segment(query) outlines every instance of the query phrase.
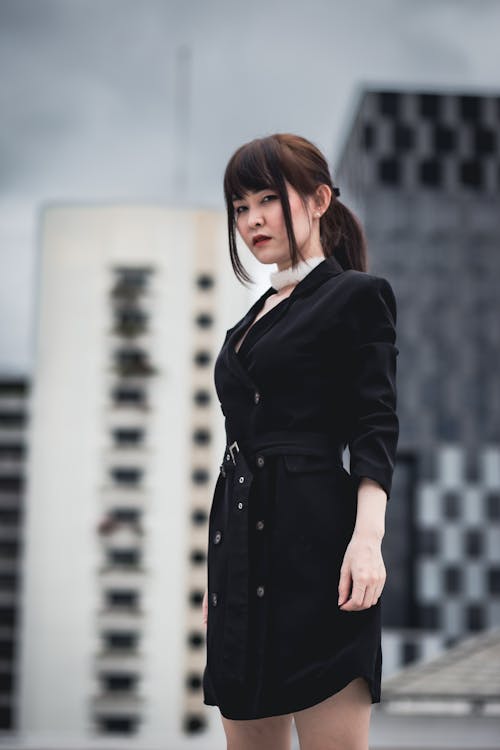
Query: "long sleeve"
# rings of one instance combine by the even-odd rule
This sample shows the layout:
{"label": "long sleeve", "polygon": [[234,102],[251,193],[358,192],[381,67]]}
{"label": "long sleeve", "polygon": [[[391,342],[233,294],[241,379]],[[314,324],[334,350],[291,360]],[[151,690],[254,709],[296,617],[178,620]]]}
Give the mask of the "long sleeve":
{"label": "long sleeve", "polygon": [[399,350],[395,344],[397,309],[395,295],[389,282],[383,277],[367,275],[354,294],[350,304],[348,325],[350,336],[348,367],[350,382],[350,424],[348,442],[350,457],[350,472],[357,486],[363,476],[376,480],[390,497],[399,433],[399,421],[396,411],[397,401],[396,378],[396,360]]}

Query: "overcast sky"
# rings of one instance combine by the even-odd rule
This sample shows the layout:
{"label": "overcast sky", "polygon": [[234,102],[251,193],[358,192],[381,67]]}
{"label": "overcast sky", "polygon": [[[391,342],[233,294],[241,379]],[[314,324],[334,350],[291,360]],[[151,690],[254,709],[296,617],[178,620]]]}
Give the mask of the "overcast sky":
{"label": "overcast sky", "polygon": [[37,218],[40,206],[47,202],[152,201],[175,205],[223,208],[221,182],[226,161],[237,146],[255,137],[279,131],[297,132],[323,148],[333,168],[344,141],[360,90],[364,85],[500,93],[499,69],[500,0],[241,0],[0,0],[0,373],[31,373]]}

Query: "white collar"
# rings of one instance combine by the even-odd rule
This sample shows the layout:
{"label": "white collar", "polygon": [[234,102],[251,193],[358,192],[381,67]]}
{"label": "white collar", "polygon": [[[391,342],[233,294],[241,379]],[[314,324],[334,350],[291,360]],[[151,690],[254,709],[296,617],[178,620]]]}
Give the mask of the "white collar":
{"label": "white collar", "polygon": [[270,273],[270,278],[271,284],[274,289],[279,290],[288,285],[299,282],[316,266],[320,263],[325,260],[325,256],[315,256],[299,261],[295,268],[288,268],[280,271],[278,270]]}

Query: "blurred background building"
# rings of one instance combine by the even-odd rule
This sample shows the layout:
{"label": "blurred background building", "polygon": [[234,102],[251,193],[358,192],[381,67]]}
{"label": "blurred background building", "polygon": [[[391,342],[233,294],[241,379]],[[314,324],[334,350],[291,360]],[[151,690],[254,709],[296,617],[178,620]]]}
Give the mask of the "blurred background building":
{"label": "blurred background building", "polygon": [[25,518],[24,495],[27,454],[27,449],[29,382],[23,377],[6,376],[0,378],[0,731],[16,726],[16,710],[17,706],[19,649],[21,636],[20,627],[22,619],[21,602],[22,585],[21,574],[21,564],[23,559]]}
{"label": "blurred background building", "polygon": [[83,737],[136,734],[149,740],[179,737],[206,727],[200,701],[205,642],[201,608],[206,579],[206,549],[211,477],[216,473],[224,443],[216,453],[214,435],[224,430],[213,385],[213,355],[224,334],[219,325],[238,309],[220,272],[225,245],[223,214],[140,206],[78,207],[51,206],[42,212],[35,369],[31,405],[30,460],[26,504],[23,605],[18,726],[23,734],[48,742],[74,742]]}
{"label": "blurred background building", "polygon": [[497,381],[500,370],[500,299],[497,292],[500,275],[500,145],[499,141],[500,97],[463,93],[373,89],[362,95],[337,168],[337,182],[344,187],[347,204],[355,206],[364,224],[370,247],[371,270],[386,276],[392,281],[398,302],[398,392],[401,429],[395,482],[397,502],[388,504],[384,551],[390,576],[384,593],[385,657],[386,675],[400,664],[431,656],[469,633],[500,625],[500,394]]}

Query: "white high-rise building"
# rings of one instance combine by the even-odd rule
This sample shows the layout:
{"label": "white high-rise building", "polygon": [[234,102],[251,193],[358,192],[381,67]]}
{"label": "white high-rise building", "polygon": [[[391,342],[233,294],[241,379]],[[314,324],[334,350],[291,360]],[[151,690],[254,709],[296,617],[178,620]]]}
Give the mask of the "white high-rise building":
{"label": "white high-rise building", "polygon": [[213,362],[227,330],[248,308],[248,297],[230,269],[224,212],[173,210],[160,206],[46,206],[41,216],[39,278],[26,511],[19,727],[25,746],[59,748],[108,746],[109,737],[118,737],[119,747],[221,747],[222,728],[217,709],[203,705],[201,683],[206,647],[201,605],[205,586],[208,516],[213,488],[224,449],[224,424],[213,382]]}

